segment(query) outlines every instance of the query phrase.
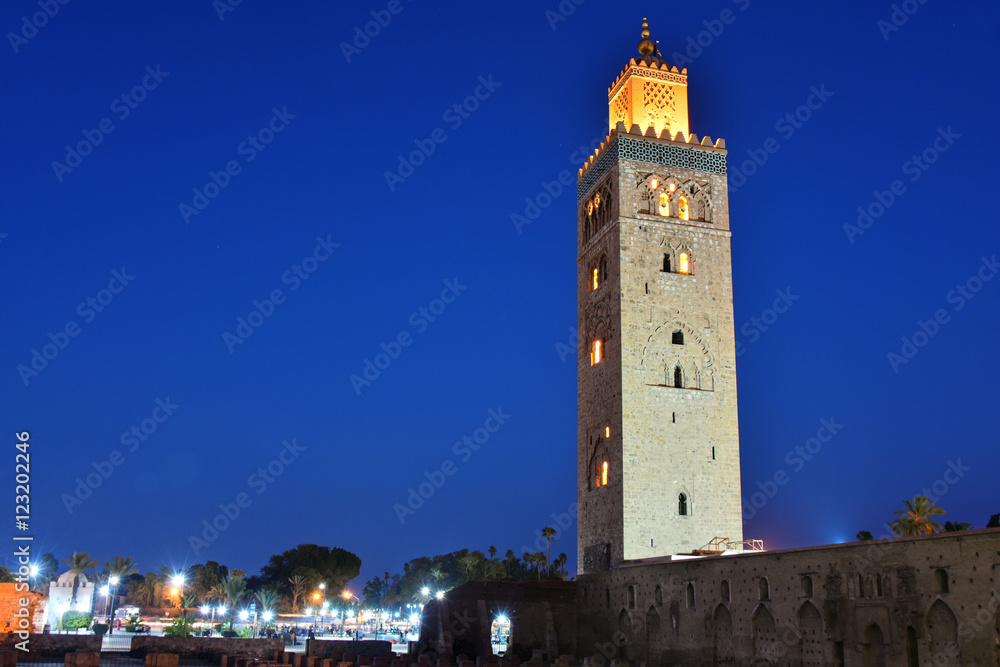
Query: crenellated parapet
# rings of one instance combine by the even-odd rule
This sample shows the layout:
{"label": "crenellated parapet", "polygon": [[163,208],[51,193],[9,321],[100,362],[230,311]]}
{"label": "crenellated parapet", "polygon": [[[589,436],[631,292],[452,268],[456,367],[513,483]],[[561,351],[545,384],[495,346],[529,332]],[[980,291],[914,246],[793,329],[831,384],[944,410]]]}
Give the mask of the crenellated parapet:
{"label": "crenellated parapet", "polygon": [[658,57],[648,57],[650,58],[631,59],[629,64],[623,69],[614,82],[608,89],[608,95],[609,103],[617,95],[629,76],[637,75],[670,82],[682,85],[687,85],[687,68],[679,70],[676,66],[672,67]]}
{"label": "crenellated parapet", "polygon": [[619,158],[638,160],[668,166],[694,169],[710,173],[727,174],[725,139],[720,138],[715,140],[706,135],[700,139],[695,133],[687,134],[679,131],[671,133],[667,128],[657,133],[653,126],[648,126],[644,132],[637,123],[629,129],[620,121],[578,172],[578,202],[582,201],[590,190]]}

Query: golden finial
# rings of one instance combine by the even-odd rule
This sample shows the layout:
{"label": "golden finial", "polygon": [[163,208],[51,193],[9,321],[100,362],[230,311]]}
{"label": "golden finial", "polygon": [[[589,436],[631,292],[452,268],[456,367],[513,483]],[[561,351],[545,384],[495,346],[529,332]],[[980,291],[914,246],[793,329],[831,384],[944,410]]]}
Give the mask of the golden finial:
{"label": "golden finial", "polygon": [[655,45],[652,40],[649,39],[650,33],[648,26],[647,18],[645,16],[643,19],[641,35],[642,37],[638,44],[638,49],[640,54],[645,56],[654,53],[656,49]]}

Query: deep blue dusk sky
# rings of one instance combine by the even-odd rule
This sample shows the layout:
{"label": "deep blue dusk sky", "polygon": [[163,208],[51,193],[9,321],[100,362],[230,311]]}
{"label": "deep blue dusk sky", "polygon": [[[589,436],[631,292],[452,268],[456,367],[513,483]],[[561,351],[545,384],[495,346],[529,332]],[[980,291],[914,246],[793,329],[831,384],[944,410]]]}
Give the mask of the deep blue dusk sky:
{"label": "deep blue dusk sky", "polygon": [[[576,501],[576,364],[556,351],[576,326],[575,199],[572,186],[519,231],[510,220],[564,170],[579,168],[578,149],[607,132],[606,89],[634,54],[644,14],[667,61],[689,67],[691,131],[726,139],[730,151],[731,207],[744,498],[781,470],[790,478],[745,524],[745,533],[774,548],[844,541],[891,518],[893,509],[961,464],[937,489],[948,518],[982,527],[1000,508],[996,428],[1000,280],[971,285],[970,300],[955,292],[1000,251],[995,205],[999,12],[995,2],[911,3],[915,12],[891,32],[892,2],[772,3],[753,0],[658,4],[588,0],[557,22],[558,2],[389,3],[400,12],[348,61],[341,45],[388,3],[245,2],[219,16],[220,1],[66,3],[43,27],[12,39],[39,4],[16,0],[1,11],[4,91],[0,281],[3,289],[0,391],[5,438],[31,431],[31,527],[36,553],[134,556],[143,571],[214,560],[255,573],[270,555],[308,541],[352,550],[364,560],[361,583],[414,557],[467,548],[519,549]],[[455,473],[403,524],[392,507],[450,459]],[[252,503],[197,556],[188,541],[242,492]],[[358,395],[350,379],[403,332],[411,343]],[[442,144],[392,190],[384,174],[436,132]],[[276,289],[284,300],[244,342],[223,339]],[[796,463],[795,452],[830,418],[844,427],[809,461]],[[887,357],[939,310],[943,322],[894,368]],[[476,452],[452,446],[484,425],[492,409],[510,416]],[[897,179],[895,199],[861,234],[844,232]],[[69,512],[65,501],[96,464],[111,475]],[[24,372],[51,336],[66,345],[35,376]],[[294,440],[299,448],[276,478],[253,477]],[[66,147],[85,141],[85,133],[101,141],[68,172]],[[144,442],[120,438],[155,415],[165,419]],[[478,90],[485,99],[465,118],[446,111]],[[434,322],[420,314],[449,286],[458,283]],[[575,523],[552,546],[576,561]],[[823,91],[804,123],[782,121],[810,100],[813,89]],[[770,319],[777,289],[797,297],[786,313]],[[737,183],[748,150],[767,161]],[[243,143],[269,125],[280,130],[267,145]],[[199,200],[212,171],[226,187]],[[120,100],[145,82],[141,103]],[[905,164],[926,149],[934,164]],[[112,297],[99,313],[85,302]],[[204,207],[185,217],[178,205]]]}

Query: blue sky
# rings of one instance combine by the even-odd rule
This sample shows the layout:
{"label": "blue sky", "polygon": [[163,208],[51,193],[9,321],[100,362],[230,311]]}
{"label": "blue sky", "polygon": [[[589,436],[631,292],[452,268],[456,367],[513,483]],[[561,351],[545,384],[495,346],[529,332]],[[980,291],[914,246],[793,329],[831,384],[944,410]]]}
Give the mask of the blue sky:
{"label": "blue sky", "polygon": [[[981,526],[997,511],[995,412],[999,281],[992,281],[1000,239],[993,209],[998,10],[994,3],[867,3],[780,6],[753,0],[659,6],[636,2],[368,3],[18,2],[0,11],[5,48],[0,283],[3,288],[0,392],[6,433],[31,432],[31,526],[37,552],[133,555],[143,570],[215,560],[255,573],[270,555],[307,541],[341,547],[362,556],[364,580],[413,558],[465,548],[521,549],[576,502],[576,368],[557,352],[575,327],[575,200],[570,185],[524,227],[511,222],[607,131],[606,89],[633,54],[644,14],[667,61],[689,68],[691,131],[725,138],[729,147],[741,445],[747,534],[774,548],[837,542],[888,520],[904,499],[929,488],[952,519]],[[412,515],[393,509],[425,482],[436,487]],[[571,521],[552,548],[576,558],[575,525]],[[839,425],[831,439],[810,443],[825,421]],[[792,304],[780,316],[768,311],[783,294]]]}

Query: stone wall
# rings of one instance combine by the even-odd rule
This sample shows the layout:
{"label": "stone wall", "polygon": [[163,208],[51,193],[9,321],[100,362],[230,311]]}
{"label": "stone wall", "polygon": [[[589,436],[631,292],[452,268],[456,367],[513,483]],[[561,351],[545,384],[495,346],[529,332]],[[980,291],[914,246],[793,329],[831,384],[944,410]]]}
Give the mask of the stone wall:
{"label": "stone wall", "polygon": [[[28,640],[29,655],[46,656],[61,656],[71,652],[100,652],[102,644],[102,638],[92,634],[81,635],[69,634],[31,634]],[[0,634],[0,648],[13,648],[15,644],[22,641],[16,634],[12,633]]]}
{"label": "stone wall", "polygon": [[577,659],[596,658],[594,665],[617,659],[650,665],[788,667],[889,665],[997,667],[1000,660],[1000,528],[919,537],[679,560],[653,559],[623,563],[609,572],[582,575],[572,582],[470,582],[449,592],[442,601],[425,606],[418,651],[482,656],[490,653],[488,625],[500,612],[512,619],[512,651],[527,656],[536,648],[551,656],[573,654]]}
{"label": "stone wall", "polygon": [[842,665],[849,667],[873,664],[908,665],[911,654],[923,665],[962,665],[980,667],[1000,665],[1000,583],[1000,529],[799,549],[672,561],[665,559],[625,563],[611,572],[578,577],[581,601],[578,655],[691,665]]}
{"label": "stone wall", "polygon": [[[21,629],[25,618],[28,625],[27,631],[32,632],[42,629],[36,625],[43,615],[45,596],[27,589],[27,583],[4,582],[0,584],[0,632],[9,632]],[[26,616],[21,615],[23,609],[27,609]],[[22,608],[22,601],[28,603]]]}
{"label": "stone wall", "polygon": [[259,659],[270,659],[273,649],[282,651],[286,648],[283,639],[258,639],[211,637],[198,637],[176,638],[138,635],[132,637],[131,650],[133,656],[142,657],[149,653],[168,653],[177,654],[183,658],[202,659],[209,659],[213,652],[248,656]]}
{"label": "stone wall", "polygon": [[491,656],[490,631],[493,622],[500,614],[509,617],[511,624],[510,639],[511,653],[518,654],[525,660],[531,657],[531,649],[541,649],[552,657],[571,652],[577,643],[577,588],[572,581],[472,581],[449,591],[442,600],[433,600],[425,605],[417,654],[434,653],[440,656],[466,655],[472,657]]}

